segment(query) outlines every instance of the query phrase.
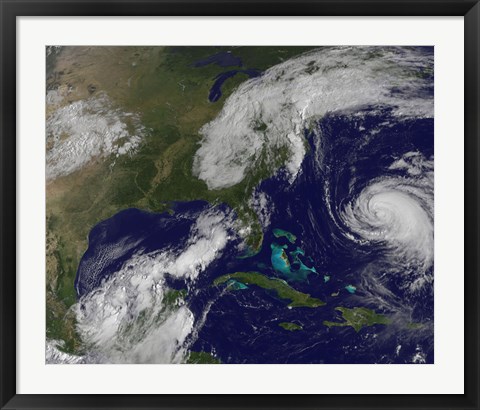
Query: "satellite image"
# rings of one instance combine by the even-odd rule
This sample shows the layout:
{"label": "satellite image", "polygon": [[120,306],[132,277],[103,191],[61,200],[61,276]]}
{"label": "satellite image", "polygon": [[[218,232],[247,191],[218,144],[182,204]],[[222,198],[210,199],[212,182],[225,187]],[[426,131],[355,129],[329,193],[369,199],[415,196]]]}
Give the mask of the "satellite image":
{"label": "satellite image", "polygon": [[48,46],[46,56],[46,364],[158,363],[215,364],[421,364],[434,363],[434,47],[288,46],[212,46],[192,47]]}

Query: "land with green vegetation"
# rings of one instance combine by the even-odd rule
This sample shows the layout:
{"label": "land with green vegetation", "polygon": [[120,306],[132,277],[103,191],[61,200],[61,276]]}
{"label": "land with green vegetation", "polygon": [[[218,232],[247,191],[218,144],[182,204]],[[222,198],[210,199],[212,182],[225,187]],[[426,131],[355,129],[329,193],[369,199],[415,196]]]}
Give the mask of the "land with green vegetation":
{"label": "land with green vegetation", "polygon": [[165,295],[163,300],[163,304],[168,308],[173,308],[178,306],[184,302],[185,297],[186,297],[188,292],[187,289],[182,289],[178,290],[174,289],[168,289],[165,293]]}
{"label": "land with green vegetation", "polygon": [[278,324],[280,325],[279,326],[288,331],[293,331],[302,330],[303,328],[302,326],[292,322],[282,322]]}
{"label": "land with green vegetation", "polygon": [[221,364],[222,362],[217,358],[206,352],[189,352],[188,357],[185,363],[188,364]]}
{"label": "land with green vegetation", "polygon": [[343,322],[339,322],[323,321],[324,325],[331,327],[341,327],[350,326],[355,329],[356,332],[358,332],[364,327],[372,326],[377,324],[386,325],[391,323],[390,319],[384,315],[378,314],[373,310],[368,309],[363,307],[356,307],[351,309],[343,307],[337,307],[336,310],[341,312],[342,316]]}
{"label": "land with green vegetation", "polygon": [[243,290],[248,289],[248,286],[240,282],[233,279],[232,279],[227,282],[227,286],[231,289],[236,290]]}
{"label": "land with green vegetation", "polygon": [[284,230],[276,228],[273,231],[274,236],[277,238],[285,237],[290,243],[294,244],[297,238],[296,235]]}
{"label": "land with green vegetation", "polygon": [[290,307],[305,307],[314,308],[325,305],[325,303],[319,299],[312,297],[308,294],[300,292],[291,287],[283,280],[276,278],[270,278],[258,272],[235,272],[235,273],[223,275],[214,280],[214,285],[220,285],[232,279],[248,285],[254,285],[264,289],[274,291],[278,298],[291,301],[288,305]]}
{"label": "land with green vegetation", "polygon": [[[46,189],[47,238],[46,251],[46,300],[47,338],[65,340],[64,350],[70,353],[79,352],[80,344],[75,328],[75,318],[69,308],[77,301],[73,284],[80,259],[87,248],[88,235],[93,226],[126,208],[134,207],[155,212],[168,211],[172,201],[186,201],[202,199],[214,203],[228,203],[237,213],[240,221],[251,226],[251,234],[245,239],[252,250],[260,249],[263,238],[261,228],[255,213],[248,204],[253,188],[262,180],[271,175],[275,168],[283,164],[287,151],[280,152],[274,164],[264,160],[238,185],[226,189],[210,191],[204,182],[192,175],[192,162],[200,140],[199,130],[219,113],[225,100],[247,76],[240,73],[223,84],[221,100],[211,104],[207,98],[214,79],[226,68],[213,64],[198,68],[193,66],[194,62],[230,48],[222,47],[64,47],[47,61],[47,90],[68,89],[68,96],[59,106],[65,105],[106,93],[117,109],[138,114],[147,131],[141,147],[135,155],[94,159],[83,169],[48,182]],[[243,66],[264,70],[287,59],[306,51],[313,47],[263,47],[260,53],[257,47],[235,47],[232,51],[243,60]]]}

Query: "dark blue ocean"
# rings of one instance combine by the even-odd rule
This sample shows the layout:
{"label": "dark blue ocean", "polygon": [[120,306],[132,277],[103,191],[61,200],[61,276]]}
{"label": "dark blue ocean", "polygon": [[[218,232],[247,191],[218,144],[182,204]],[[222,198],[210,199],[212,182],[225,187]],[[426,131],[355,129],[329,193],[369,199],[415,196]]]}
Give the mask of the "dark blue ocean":
{"label": "dark blue ocean", "polygon": [[[365,294],[375,291],[364,272],[401,271],[402,266],[391,266],[382,246],[361,245],[344,237],[347,230],[337,212],[374,179],[389,176],[403,176],[404,171],[388,169],[390,164],[407,152],[417,151],[427,158],[433,157],[433,119],[401,119],[394,117],[388,108],[366,107],[356,115],[336,113],[327,115],[310,130],[304,130],[309,148],[298,177],[291,185],[282,169],[255,189],[270,198],[270,224],[264,233],[263,246],[257,254],[247,257],[238,250],[239,240],[233,240],[218,259],[200,274],[186,300],[189,308],[198,319],[208,310],[206,319],[191,347],[193,351],[214,352],[223,363],[409,363],[418,350],[425,355],[427,363],[433,363],[433,325],[421,329],[410,329],[407,322],[400,320],[388,325],[376,325],[361,329],[358,333],[351,327],[326,327],[322,321],[342,321],[335,307],[366,307],[387,315],[401,316],[402,308],[413,312],[409,320],[416,323],[433,323],[433,286],[413,295],[406,291],[399,274],[382,281],[395,297],[382,306],[375,305]],[[124,210],[94,227],[89,235],[89,246],[80,264],[75,284],[79,296],[92,291],[105,279],[114,274],[140,248],[144,253],[166,248],[180,252],[198,215],[213,206],[203,201],[174,204],[173,212],[156,214],[133,209]],[[275,294],[255,286],[233,290],[211,286],[216,277],[237,271],[257,271],[267,276],[285,279],[294,288],[325,301],[327,305],[316,308],[287,308],[288,301],[279,299]],[[292,266],[289,271],[282,271],[272,258],[272,251],[284,248]],[[287,331],[277,325],[281,322],[293,322],[304,327],[301,331]],[[180,289],[186,287],[183,281],[169,278],[169,286]],[[282,236],[274,229],[281,229],[296,236],[294,243]],[[111,249],[115,249],[115,258],[104,257]],[[224,212],[229,211],[227,205],[216,205]],[[329,195],[324,194],[326,183],[329,187]],[[365,138],[374,131],[375,138]]]}

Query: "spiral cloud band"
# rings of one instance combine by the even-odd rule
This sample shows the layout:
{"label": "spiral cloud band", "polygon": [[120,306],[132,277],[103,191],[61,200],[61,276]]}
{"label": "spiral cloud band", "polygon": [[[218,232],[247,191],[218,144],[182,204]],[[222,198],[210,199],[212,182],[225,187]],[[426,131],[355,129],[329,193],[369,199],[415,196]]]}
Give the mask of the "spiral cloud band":
{"label": "spiral cloud band", "polygon": [[[423,273],[433,264],[434,240],[433,211],[433,160],[426,160],[418,153],[407,153],[404,157],[393,163],[389,169],[405,169],[411,177],[382,177],[373,181],[361,191],[355,199],[345,206],[342,215],[343,222],[354,233],[365,241],[384,243],[390,250],[390,254],[405,267],[421,267],[416,271]],[[418,286],[426,279],[423,275],[413,286]]]}

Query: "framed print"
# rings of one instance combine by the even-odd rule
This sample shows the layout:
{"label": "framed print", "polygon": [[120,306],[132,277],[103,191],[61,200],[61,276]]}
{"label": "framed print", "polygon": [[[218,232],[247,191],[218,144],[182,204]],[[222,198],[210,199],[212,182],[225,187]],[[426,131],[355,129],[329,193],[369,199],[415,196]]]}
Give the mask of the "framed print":
{"label": "framed print", "polygon": [[475,2],[257,2],[82,2],[1,2],[2,34],[2,178],[2,216],[1,408],[274,408],[478,408],[478,228],[477,215],[479,3]]}

